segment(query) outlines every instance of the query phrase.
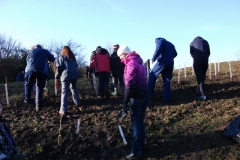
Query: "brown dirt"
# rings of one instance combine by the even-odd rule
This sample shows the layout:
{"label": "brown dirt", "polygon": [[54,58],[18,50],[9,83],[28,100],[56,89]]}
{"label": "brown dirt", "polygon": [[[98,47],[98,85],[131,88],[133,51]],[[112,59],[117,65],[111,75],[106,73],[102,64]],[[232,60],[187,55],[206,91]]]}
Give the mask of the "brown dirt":
{"label": "brown dirt", "polygon": [[[4,105],[3,117],[6,123],[9,127],[20,151],[25,155],[26,159],[113,159],[124,159],[125,155],[129,153],[131,148],[131,128],[129,115],[121,123],[128,145],[124,145],[118,128],[117,113],[121,109],[122,99],[120,91],[118,96],[112,96],[108,99],[100,100],[96,98],[94,90],[91,89],[89,80],[82,78],[79,82],[79,90],[81,97],[81,107],[75,107],[69,95],[69,108],[67,116],[63,117],[60,130],[60,117],[58,113],[60,104],[60,96],[54,97],[53,86],[53,81],[49,81],[49,96],[44,98],[46,105],[42,107],[37,113],[33,104],[27,105],[23,103],[22,85],[15,83],[9,84],[9,95],[12,96],[19,94],[21,95],[19,99],[11,102],[9,106]],[[228,71],[220,71],[217,76],[212,75],[212,79],[207,78],[206,83],[206,88],[209,99],[205,101],[199,101],[195,92],[196,81],[194,76],[191,75],[191,69],[186,70],[188,74],[186,79],[182,77],[180,83],[177,82],[177,75],[178,71],[174,71],[174,77],[172,80],[172,101],[169,105],[163,102],[162,91],[162,83],[160,75],[156,88],[156,95],[154,101],[154,107],[148,108],[145,120],[147,137],[146,144],[147,149],[143,159],[236,159],[240,158],[239,145],[222,137],[220,133],[219,127],[227,124],[232,119],[239,115],[240,93],[240,81],[239,62],[236,62],[232,79],[230,79]],[[76,133],[76,126],[79,117],[81,121],[79,134]]]}

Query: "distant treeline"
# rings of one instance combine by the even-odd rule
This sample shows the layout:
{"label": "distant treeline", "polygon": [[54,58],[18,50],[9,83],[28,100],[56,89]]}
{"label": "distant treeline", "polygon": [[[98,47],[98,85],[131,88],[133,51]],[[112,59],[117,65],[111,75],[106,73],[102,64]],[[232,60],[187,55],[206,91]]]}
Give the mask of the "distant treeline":
{"label": "distant treeline", "polygon": [[[5,77],[7,77],[7,81],[11,82],[16,80],[16,76],[19,72],[24,71],[24,70],[26,66],[26,59],[27,55],[31,50],[23,47],[20,42],[18,42],[11,37],[7,37],[6,35],[2,34],[0,34],[0,83],[4,83],[5,81]],[[75,55],[77,59],[78,65],[79,67],[80,77],[84,77],[86,63],[85,59],[85,55],[82,54],[83,49],[82,45],[72,41],[73,40],[69,40],[65,43],[61,42],[51,42],[48,44],[42,44],[45,49],[48,49],[56,58],[61,52],[61,50],[63,46],[67,45],[71,48]],[[50,67],[49,77],[50,79],[54,78],[54,74],[51,68]],[[37,44],[32,44],[35,45]]]}

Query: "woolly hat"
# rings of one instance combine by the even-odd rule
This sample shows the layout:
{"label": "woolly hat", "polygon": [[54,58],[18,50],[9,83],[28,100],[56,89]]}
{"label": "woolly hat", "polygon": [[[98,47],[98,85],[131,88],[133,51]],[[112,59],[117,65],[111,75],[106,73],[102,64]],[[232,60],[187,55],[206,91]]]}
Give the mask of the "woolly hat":
{"label": "woolly hat", "polygon": [[131,53],[131,52],[130,48],[126,45],[122,45],[122,47],[121,45],[117,52],[118,57],[119,56],[124,53],[127,54]]}
{"label": "woolly hat", "polygon": [[119,48],[119,44],[114,44],[113,47],[115,49]]}

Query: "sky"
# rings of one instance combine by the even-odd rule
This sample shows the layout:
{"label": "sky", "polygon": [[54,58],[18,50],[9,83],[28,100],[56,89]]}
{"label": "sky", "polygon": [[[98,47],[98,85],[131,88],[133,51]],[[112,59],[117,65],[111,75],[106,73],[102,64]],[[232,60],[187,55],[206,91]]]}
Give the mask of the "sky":
{"label": "sky", "polygon": [[189,45],[196,36],[201,36],[209,42],[211,54],[209,58],[210,63],[237,60],[237,54],[240,53],[240,0],[164,0],[60,0],[0,0],[0,34],[4,34],[20,42],[25,47],[30,49],[33,45],[40,43],[45,43],[53,41],[64,41],[72,40],[80,44],[85,48],[83,52],[86,56],[87,63],[89,63],[89,59],[92,51],[98,46],[106,47],[117,42],[120,46],[126,44],[133,51],[139,53],[145,63],[146,59],[151,59],[155,50],[155,39],[161,37],[173,43],[177,51],[178,55],[175,59],[175,68],[187,66],[191,66],[193,62],[189,52]]}

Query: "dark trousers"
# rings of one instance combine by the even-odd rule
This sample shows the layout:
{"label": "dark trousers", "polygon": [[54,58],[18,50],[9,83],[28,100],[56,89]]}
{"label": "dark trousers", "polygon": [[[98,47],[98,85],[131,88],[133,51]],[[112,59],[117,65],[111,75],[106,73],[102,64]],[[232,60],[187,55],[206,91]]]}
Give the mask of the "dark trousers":
{"label": "dark trousers", "polygon": [[194,57],[194,60],[193,65],[196,76],[197,82],[197,87],[201,93],[203,97],[204,95],[205,97],[205,89],[204,85],[206,77],[206,73],[208,68],[208,57],[206,56],[197,56],[199,57]]}
{"label": "dark trousers", "polygon": [[113,82],[114,86],[117,86],[118,84],[118,80],[120,84],[120,86],[124,86],[123,73],[121,73],[118,71],[112,73],[113,78]]}
{"label": "dark trousers", "polygon": [[140,98],[134,99],[134,101],[131,107],[129,108],[131,117],[132,129],[132,148],[131,152],[136,155],[141,155],[145,150],[145,129],[144,120],[147,106],[149,102],[149,97],[144,97],[146,98]]}
{"label": "dark trousers", "polygon": [[148,84],[150,95],[150,96],[154,96],[154,91],[156,80],[157,79],[159,74],[161,73],[162,75],[163,82],[164,86],[163,91],[164,89],[164,100],[165,102],[169,102],[170,100],[171,91],[170,88],[170,82],[172,78],[173,66],[173,64],[172,63],[168,64],[169,63],[163,63],[157,62],[154,66],[149,74],[149,79]]}
{"label": "dark trousers", "polygon": [[33,85],[36,84],[36,88],[35,101],[36,104],[41,105],[42,101],[43,89],[45,85],[47,78],[47,77],[44,73],[40,72],[26,72],[24,77],[25,79],[24,85],[25,95],[25,100],[29,102],[31,99],[31,93]]}
{"label": "dark trousers", "polygon": [[97,74],[99,81],[99,86],[98,84],[99,89],[98,91],[100,92],[98,92],[99,96],[104,96],[104,89],[109,89],[109,79],[110,73],[108,72],[97,72]]}

